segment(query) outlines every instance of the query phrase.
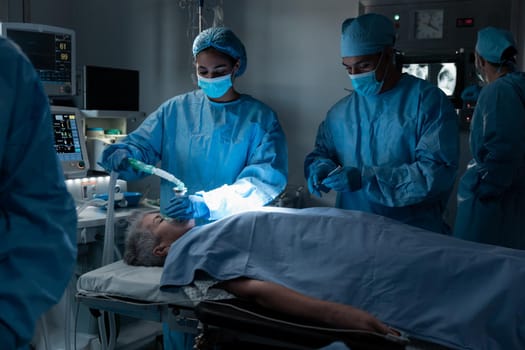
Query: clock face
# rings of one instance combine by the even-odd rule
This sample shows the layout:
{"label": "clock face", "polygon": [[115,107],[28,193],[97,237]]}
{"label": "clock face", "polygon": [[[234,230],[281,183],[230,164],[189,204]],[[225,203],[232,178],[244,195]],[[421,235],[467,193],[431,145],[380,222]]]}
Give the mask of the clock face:
{"label": "clock face", "polygon": [[429,10],[421,10],[415,11],[415,39],[441,39],[443,36],[443,29],[444,9],[431,9]]}

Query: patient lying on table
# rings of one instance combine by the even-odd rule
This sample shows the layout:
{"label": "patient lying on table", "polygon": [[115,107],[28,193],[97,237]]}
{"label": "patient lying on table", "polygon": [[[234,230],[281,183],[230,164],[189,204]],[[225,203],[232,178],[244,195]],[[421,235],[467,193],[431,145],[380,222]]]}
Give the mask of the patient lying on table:
{"label": "patient lying on table", "polygon": [[375,331],[382,333],[393,332],[390,327],[402,330],[412,337],[438,343],[454,349],[525,349],[525,252],[464,241],[409,226],[371,214],[327,208],[289,209],[270,208],[262,211],[239,214],[198,228],[190,222],[181,223],[165,222],[158,213],[148,214],[131,226],[131,231],[142,231],[155,240],[148,245],[130,235],[125,260],[131,264],[151,264],[148,255],[160,266],[166,256],[161,284],[162,291],[191,283],[196,273],[202,271],[221,282],[219,286],[240,297],[251,297],[264,306],[326,323],[331,326]]}

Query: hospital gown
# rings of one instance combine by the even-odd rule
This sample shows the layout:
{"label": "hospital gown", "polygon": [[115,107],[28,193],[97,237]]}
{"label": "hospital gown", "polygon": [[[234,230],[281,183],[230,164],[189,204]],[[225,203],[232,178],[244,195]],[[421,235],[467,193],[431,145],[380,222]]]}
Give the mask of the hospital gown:
{"label": "hospital gown", "polygon": [[[191,194],[197,191],[204,191],[202,195],[210,211],[210,219],[214,220],[233,213],[266,205],[280,194],[286,186],[288,170],[287,147],[285,137],[276,115],[269,107],[248,95],[241,95],[239,99],[231,102],[221,103],[210,101],[200,89],[172,98],[163,104],[145,120],[141,126],[124,140],[121,146],[129,150],[134,157],[148,164],[155,164],[162,158],[162,168],[183,181]],[[161,185],[161,208],[165,207],[173,195],[173,184],[162,180]],[[129,170],[121,173],[121,177],[127,180],[138,179],[141,175]]]}
{"label": "hospital gown", "polygon": [[172,287],[189,284],[194,278],[196,271],[203,271],[220,281],[244,277],[273,282],[316,298],[347,304],[366,310],[389,325],[401,330],[409,336],[457,349],[495,350],[524,349],[525,345],[525,252],[511,249],[474,243],[427,231],[383,217],[368,213],[330,208],[289,209],[269,208],[264,211],[240,214],[191,230],[171,245],[161,280],[161,289],[168,292]]}
{"label": "hospital gown", "polygon": [[36,321],[42,314],[60,299],[72,274],[76,258],[76,213],[74,203],[66,188],[61,168],[53,148],[52,122],[47,98],[40,83],[39,78],[28,60],[4,39],[0,38],[0,209],[0,349],[17,349],[28,343],[32,337]]}
{"label": "hospital gown", "polygon": [[458,203],[454,235],[463,239],[521,249],[525,249],[525,73],[518,72],[507,74],[484,87],[481,92],[471,124],[470,144],[473,158],[460,182],[458,193]]}
{"label": "hospital gown", "polygon": [[450,101],[437,87],[404,73],[397,85],[392,89],[376,96],[364,97],[354,93],[342,99],[331,108],[318,130],[315,148],[305,159],[305,175],[309,176],[309,168],[321,159],[329,159],[337,164],[359,168],[362,176],[362,188],[354,192],[338,192],[335,207],[369,212],[385,216],[436,232],[450,232],[443,220],[443,214],[455,181],[459,154],[459,134],[457,116]]}

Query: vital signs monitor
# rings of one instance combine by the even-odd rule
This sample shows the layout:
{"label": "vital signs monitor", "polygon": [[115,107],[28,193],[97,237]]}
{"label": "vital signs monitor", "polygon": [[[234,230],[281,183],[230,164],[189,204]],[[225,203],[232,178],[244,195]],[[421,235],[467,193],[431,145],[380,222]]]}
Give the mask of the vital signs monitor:
{"label": "vital signs monitor", "polygon": [[83,130],[83,126],[81,114],[77,108],[69,107],[51,106],[51,112],[54,135],[54,146],[66,178],[74,178],[85,177],[89,168],[89,164]]}

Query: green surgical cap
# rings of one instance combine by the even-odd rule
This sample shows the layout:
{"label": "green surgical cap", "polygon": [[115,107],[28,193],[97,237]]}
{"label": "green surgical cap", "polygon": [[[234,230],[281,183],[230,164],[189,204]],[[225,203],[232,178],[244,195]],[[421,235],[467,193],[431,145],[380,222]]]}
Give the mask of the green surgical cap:
{"label": "green surgical cap", "polygon": [[341,50],[341,57],[363,56],[380,52],[385,48],[393,46],[395,42],[395,31],[393,22],[383,15],[371,13],[354,18],[350,18],[345,20],[342,25]]}
{"label": "green surgical cap", "polygon": [[493,27],[488,27],[479,31],[477,37],[476,50],[478,54],[486,60],[493,63],[503,63],[502,54],[503,56],[504,51],[510,47],[516,47],[512,33],[506,30]]}
{"label": "green surgical cap", "polygon": [[212,27],[201,32],[194,40],[192,50],[193,56],[195,57],[202,51],[211,47],[237,60],[240,60],[240,67],[234,76],[239,76],[243,74],[247,65],[247,58],[245,48],[243,44],[237,36],[230,29],[223,27]]}

